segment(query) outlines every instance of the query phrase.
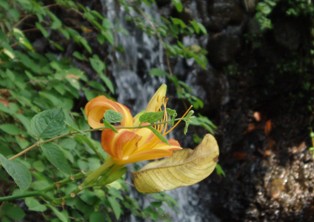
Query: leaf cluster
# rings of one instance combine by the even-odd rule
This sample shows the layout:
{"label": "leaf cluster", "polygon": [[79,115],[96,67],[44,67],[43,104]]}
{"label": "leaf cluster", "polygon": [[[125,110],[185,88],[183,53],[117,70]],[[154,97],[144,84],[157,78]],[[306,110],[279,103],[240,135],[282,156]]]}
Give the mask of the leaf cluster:
{"label": "leaf cluster", "polygon": [[[149,218],[153,213],[148,211],[144,214],[135,200],[126,195],[128,188],[121,179],[109,187],[99,187],[92,190],[85,190],[78,193],[78,187],[85,172],[96,169],[105,160],[105,155],[99,143],[93,140],[88,126],[80,109],[82,100],[90,99],[100,94],[115,94],[114,84],[106,74],[107,63],[98,49],[115,43],[113,26],[109,20],[93,7],[87,7],[75,1],[58,0],[46,2],[34,0],[13,0],[11,1],[0,1],[0,152],[0,181],[2,185],[0,189],[0,216],[2,221],[11,221],[32,220],[32,216],[43,221],[70,221],[70,218],[78,218],[82,221],[99,221],[104,219],[108,221],[117,220],[127,211],[137,212],[137,216]],[[27,154],[20,159],[14,154],[25,152]],[[21,204],[15,199],[23,199],[25,204]],[[78,25],[77,20],[82,21]],[[79,69],[77,64],[81,64]]]}
{"label": "leaf cluster", "polygon": [[[5,221],[32,220],[32,215],[44,221],[70,221],[70,217],[83,221],[112,221],[119,220],[125,212],[130,212],[138,218],[149,218],[155,221],[166,219],[161,209],[165,201],[172,208],[174,204],[165,193],[151,196],[151,205],[144,209],[132,198],[127,194],[129,189],[123,181],[119,180],[107,187],[99,187],[79,192],[79,186],[85,172],[98,168],[106,158],[99,143],[94,141],[80,109],[83,105],[81,101],[89,100],[100,94],[114,95],[115,86],[107,74],[108,65],[106,55],[99,49],[109,47],[114,51],[119,49],[115,36],[117,29],[108,18],[103,15],[100,9],[92,5],[87,7],[77,1],[59,0],[50,1],[24,0],[0,1],[0,134],[0,164],[1,198],[0,217]],[[185,45],[182,40],[183,35],[194,37],[207,34],[204,26],[195,20],[185,21],[176,17],[156,19],[145,13],[140,6],[143,2],[151,8],[155,1],[121,1],[119,2],[129,15],[128,19],[146,33],[159,39],[168,57],[192,59],[202,68],[207,66],[206,51],[196,43]],[[170,72],[155,69],[150,72],[152,76],[165,76],[174,84],[180,98],[186,99],[198,108],[203,106],[203,102],[192,94],[191,88]],[[104,119],[107,127],[112,126],[121,120],[118,115],[111,112],[105,114]],[[171,3],[179,13],[185,10],[181,0],[174,0]],[[209,131],[213,129],[206,119],[199,119],[198,125],[207,126]],[[194,122],[191,114],[185,118],[186,127]],[[173,110],[167,110],[173,125],[176,114]],[[158,122],[162,116],[156,113],[157,116],[144,122]],[[22,158],[17,158],[16,153],[24,153],[28,153]],[[24,205],[14,199],[24,199]],[[127,30],[120,31],[128,34]]]}

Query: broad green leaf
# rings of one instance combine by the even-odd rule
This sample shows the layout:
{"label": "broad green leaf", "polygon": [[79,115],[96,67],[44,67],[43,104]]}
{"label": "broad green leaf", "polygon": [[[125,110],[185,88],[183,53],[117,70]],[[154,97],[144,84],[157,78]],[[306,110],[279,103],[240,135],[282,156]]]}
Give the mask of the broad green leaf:
{"label": "broad green leaf", "polygon": [[89,221],[92,222],[97,222],[104,221],[105,216],[104,213],[98,212],[94,212],[90,214],[89,217]]}
{"label": "broad green leaf", "polygon": [[111,93],[114,93],[115,89],[114,91],[114,86],[112,82],[107,76],[102,73],[99,75],[102,80],[105,84]]}
{"label": "broad green leaf", "polygon": [[161,160],[149,163],[140,170],[134,173],[133,174],[133,178],[136,189],[140,192],[145,193],[151,193],[164,191],[184,186],[188,186],[199,182],[209,176],[214,170],[218,160],[219,150],[216,140],[212,135],[206,134],[201,142],[194,150],[190,149],[184,149],[177,151],[175,151],[171,157]]}
{"label": "broad green leaf", "polygon": [[164,116],[164,112],[162,111],[158,112],[146,112],[140,115],[139,120],[142,123],[147,122],[145,123],[150,123],[152,124],[157,122],[161,120],[162,120],[163,116]]}
{"label": "broad green leaf", "polygon": [[14,124],[1,124],[0,126],[0,130],[1,130],[8,134],[13,135],[17,135],[21,133],[21,130]]}
{"label": "broad green leaf", "polygon": [[32,162],[32,166],[35,170],[39,172],[43,172],[46,168],[46,166],[41,160],[37,160]]}
{"label": "broad green leaf", "polygon": [[38,180],[34,182],[31,184],[31,188],[35,190],[42,190],[46,188],[51,186],[51,182],[43,179],[39,180]]}
{"label": "broad green leaf", "polygon": [[92,67],[98,74],[102,74],[105,68],[105,66],[104,62],[100,60],[100,58],[96,55],[93,56],[93,57],[89,59],[90,63]]}
{"label": "broad green leaf", "polygon": [[114,43],[114,38],[113,33],[109,30],[104,30],[106,31],[102,30],[101,33],[112,46]]}
{"label": "broad green leaf", "polygon": [[27,139],[21,136],[15,136],[16,141],[21,148],[24,149],[29,146],[30,143],[29,142]]}
{"label": "broad green leaf", "polygon": [[30,185],[32,181],[32,177],[30,171],[21,163],[16,160],[9,160],[5,158],[1,153],[0,155],[0,162],[3,167],[9,175],[10,175],[21,190],[27,190]]}
{"label": "broad green leaf", "polygon": [[42,112],[37,114],[32,118],[31,123],[31,130],[34,135],[39,138],[51,138],[60,134],[65,131],[66,127],[65,120],[65,116],[62,109],[60,108],[56,108],[54,109],[46,110]]}
{"label": "broad green leaf", "polygon": [[38,200],[33,197],[27,197],[29,198],[25,198],[25,203],[27,206],[29,210],[33,211],[42,212],[46,211],[47,207],[39,202]]}
{"label": "broad green leaf", "polygon": [[104,119],[110,123],[117,123],[121,122],[122,118],[122,117],[121,113],[117,112],[113,110],[109,110],[105,112],[104,115]]}
{"label": "broad green leaf", "polygon": [[120,217],[122,213],[122,211],[121,207],[119,203],[116,199],[117,198],[109,197],[108,200],[112,209],[117,220],[119,220]]}
{"label": "broad green leaf", "polygon": [[25,213],[21,207],[14,205],[10,203],[5,203],[1,206],[0,210],[0,214],[1,216],[4,215],[10,218],[11,220],[9,221],[23,221],[21,220],[25,217]]}
{"label": "broad green leaf", "polygon": [[52,165],[54,165],[57,169],[66,174],[71,174],[71,168],[67,161],[64,154],[60,148],[56,144],[50,143],[46,143],[48,144],[43,144],[41,147],[42,150],[44,155]]}

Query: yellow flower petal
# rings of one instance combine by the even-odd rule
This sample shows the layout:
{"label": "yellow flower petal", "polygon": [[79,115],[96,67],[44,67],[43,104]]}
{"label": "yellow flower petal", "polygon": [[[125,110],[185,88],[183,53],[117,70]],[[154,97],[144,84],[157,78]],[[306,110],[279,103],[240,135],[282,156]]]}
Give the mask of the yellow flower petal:
{"label": "yellow flower petal", "polygon": [[149,102],[147,106],[145,111],[148,112],[155,112],[159,111],[164,102],[165,97],[166,99],[167,86],[166,84],[162,84],[159,88],[155,93]]}
{"label": "yellow flower petal", "polygon": [[103,148],[112,158],[117,164],[126,164],[141,161],[147,160],[158,159],[164,157],[171,156],[173,150],[181,149],[179,143],[173,140],[169,141],[169,144],[163,142],[147,128],[138,129],[130,130],[121,129],[116,133],[111,130],[104,130],[102,135],[101,143]]}
{"label": "yellow flower petal", "polygon": [[139,117],[145,112],[155,112],[160,111],[161,108],[166,98],[167,86],[166,84],[162,84],[152,97],[149,102],[145,110],[137,114],[134,118],[134,126],[139,126],[140,122],[139,121]]}

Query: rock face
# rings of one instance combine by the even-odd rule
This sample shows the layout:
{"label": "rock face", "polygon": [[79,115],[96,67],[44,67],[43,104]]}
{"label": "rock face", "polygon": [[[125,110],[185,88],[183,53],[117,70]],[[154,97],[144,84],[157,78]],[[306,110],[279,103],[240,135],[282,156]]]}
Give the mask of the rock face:
{"label": "rock face", "polygon": [[241,5],[238,1],[230,0],[221,1],[219,0],[215,0],[207,2],[207,19],[203,22],[206,26],[209,33],[209,40],[206,47],[208,52],[209,58],[211,64],[217,67],[225,65],[232,61],[241,48],[241,41],[243,30],[247,16],[244,10]]}

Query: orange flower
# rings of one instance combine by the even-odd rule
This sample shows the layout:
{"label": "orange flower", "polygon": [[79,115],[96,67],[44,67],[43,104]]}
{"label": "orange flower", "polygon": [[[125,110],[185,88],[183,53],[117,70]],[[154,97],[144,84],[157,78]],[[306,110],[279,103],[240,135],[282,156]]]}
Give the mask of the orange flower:
{"label": "orange flower", "polygon": [[[130,163],[161,158],[164,157],[171,156],[173,151],[181,148],[178,142],[172,139],[166,143],[161,140],[148,128],[135,128],[133,129],[118,129],[116,133],[110,129],[103,130],[102,134],[101,143],[104,150],[111,156],[113,161],[118,165],[124,165]],[[140,113],[133,118],[128,108],[121,104],[108,99],[103,96],[99,96],[89,102],[86,106],[85,110],[88,120],[89,125],[93,128],[96,128],[104,126],[100,122],[105,112],[111,109],[122,114],[123,118],[121,122],[121,126],[130,127],[136,127],[140,126],[139,118],[142,113]],[[155,129],[165,136],[165,135],[169,133],[173,128],[167,131],[167,122],[166,104],[167,100],[165,96],[167,87],[164,83],[156,92],[150,101],[145,111],[148,112],[154,112],[161,111],[163,106],[165,113],[161,124],[156,125]]]}
{"label": "orange flower", "polygon": [[104,117],[104,113],[109,110],[113,110],[120,113],[122,116],[121,126],[133,126],[133,118],[128,108],[122,104],[113,101],[104,96],[98,96],[87,103],[85,107],[85,111],[88,121],[89,125],[93,128],[99,128],[104,126],[104,125],[101,121]]}
{"label": "orange flower", "polygon": [[119,165],[123,165],[136,162],[161,158],[171,156],[173,150],[181,149],[180,144],[175,140],[169,140],[168,143],[163,142],[150,130],[146,128],[140,128],[142,129],[126,130],[119,130],[117,134],[111,130],[104,130],[102,134],[101,143],[104,149],[112,158],[115,163]]}

